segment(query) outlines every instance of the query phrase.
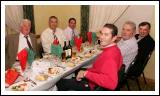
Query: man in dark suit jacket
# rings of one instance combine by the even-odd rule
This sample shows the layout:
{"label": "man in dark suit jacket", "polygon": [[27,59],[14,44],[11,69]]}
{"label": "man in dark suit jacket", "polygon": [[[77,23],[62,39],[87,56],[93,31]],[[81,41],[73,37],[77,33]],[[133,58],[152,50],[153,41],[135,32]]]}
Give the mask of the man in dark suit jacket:
{"label": "man in dark suit jacket", "polygon": [[[150,23],[146,22],[143,22],[139,24],[139,34],[136,34],[135,37],[137,39],[138,47],[138,61],[137,59],[135,63],[138,67],[139,66],[140,71],[142,68],[143,70],[146,64],[143,63],[145,62],[147,55],[148,57],[149,53],[153,51],[155,46],[155,42],[151,36],[149,34],[151,27]],[[141,63],[143,66],[140,66]]]}
{"label": "man in dark suit jacket", "polygon": [[138,45],[139,51],[142,55],[143,58],[147,57],[150,52],[154,50],[155,45],[155,41],[153,39],[149,34],[151,26],[150,23],[146,22],[143,22],[139,24],[139,34],[136,34],[135,36],[138,41]]}
{"label": "man in dark suit jacket", "polygon": [[[20,52],[23,48],[27,47],[29,48],[31,47],[36,54],[37,56],[38,50],[37,44],[36,37],[34,34],[30,33],[31,24],[30,20],[26,19],[24,19],[21,23],[20,28],[20,32],[16,34],[7,35],[5,42],[5,69],[6,69],[10,68],[15,61],[18,60],[17,57],[18,52]],[[31,44],[28,44],[28,42],[29,40],[29,43]],[[27,38],[25,38],[26,35],[27,37]],[[28,40],[28,41],[27,41],[27,39],[28,37]],[[30,45],[31,45],[32,46],[28,46]]]}

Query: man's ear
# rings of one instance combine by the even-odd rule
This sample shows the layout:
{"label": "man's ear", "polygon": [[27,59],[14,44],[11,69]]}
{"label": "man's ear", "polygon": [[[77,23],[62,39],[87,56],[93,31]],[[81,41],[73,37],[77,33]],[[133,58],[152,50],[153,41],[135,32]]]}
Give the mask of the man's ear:
{"label": "man's ear", "polygon": [[133,31],[133,36],[137,35],[136,34],[136,30],[134,33]]}
{"label": "man's ear", "polygon": [[117,36],[113,36],[112,41],[113,42],[115,42],[117,40]]}

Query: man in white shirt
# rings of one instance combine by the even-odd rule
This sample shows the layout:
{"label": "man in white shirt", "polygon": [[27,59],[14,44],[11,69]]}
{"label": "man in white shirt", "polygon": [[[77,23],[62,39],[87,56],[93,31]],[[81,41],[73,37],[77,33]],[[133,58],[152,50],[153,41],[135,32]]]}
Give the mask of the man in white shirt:
{"label": "man in white shirt", "polygon": [[122,38],[117,44],[121,51],[121,53],[123,57],[123,64],[127,65],[126,66],[125,71],[126,72],[129,66],[134,59],[138,52],[138,45],[136,40],[134,36],[136,31],[136,27],[135,23],[131,21],[127,21],[123,26],[122,31],[122,35],[121,33]]}
{"label": "man in white shirt", "polygon": [[29,48],[33,50],[35,53],[36,51],[37,56],[39,55],[37,43],[36,36],[34,34],[30,33],[31,25],[31,21],[27,19],[23,19],[20,25],[20,32],[16,33],[18,34],[13,34],[7,35],[5,42],[5,62],[6,66],[5,64],[5,69],[7,69],[13,66],[11,65],[14,64],[15,61],[18,60],[17,55],[19,52],[25,48]]}
{"label": "man in white shirt", "polygon": [[78,36],[80,33],[79,32],[76,28],[76,19],[74,18],[70,18],[68,22],[68,27],[64,30],[65,36],[67,41],[71,40],[74,36]]}
{"label": "man in white shirt", "polygon": [[58,22],[58,18],[55,16],[51,16],[49,19],[49,28],[46,29],[42,32],[41,37],[42,46],[45,53],[51,53],[51,49],[50,51],[51,45],[55,39],[59,39],[58,40],[62,48],[64,45],[64,43],[65,37],[63,33],[63,30],[59,28],[57,28]]}

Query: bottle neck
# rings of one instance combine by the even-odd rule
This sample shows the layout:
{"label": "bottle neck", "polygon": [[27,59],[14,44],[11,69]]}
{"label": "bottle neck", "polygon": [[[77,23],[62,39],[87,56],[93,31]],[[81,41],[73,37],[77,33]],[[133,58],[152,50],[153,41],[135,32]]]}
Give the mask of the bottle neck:
{"label": "bottle neck", "polygon": [[68,46],[72,47],[70,41],[69,42]]}
{"label": "bottle neck", "polygon": [[64,41],[64,46],[66,46],[66,41]]}
{"label": "bottle neck", "polygon": [[69,40],[69,44],[70,46],[70,42]]}

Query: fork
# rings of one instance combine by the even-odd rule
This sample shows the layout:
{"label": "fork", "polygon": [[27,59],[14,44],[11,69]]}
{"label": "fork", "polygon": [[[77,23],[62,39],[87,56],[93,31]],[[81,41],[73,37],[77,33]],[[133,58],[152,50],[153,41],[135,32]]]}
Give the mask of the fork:
{"label": "fork", "polygon": [[35,85],[37,85],[37,83],[31,79],[27,77],[26,80],[27,81],[29,81]]}

